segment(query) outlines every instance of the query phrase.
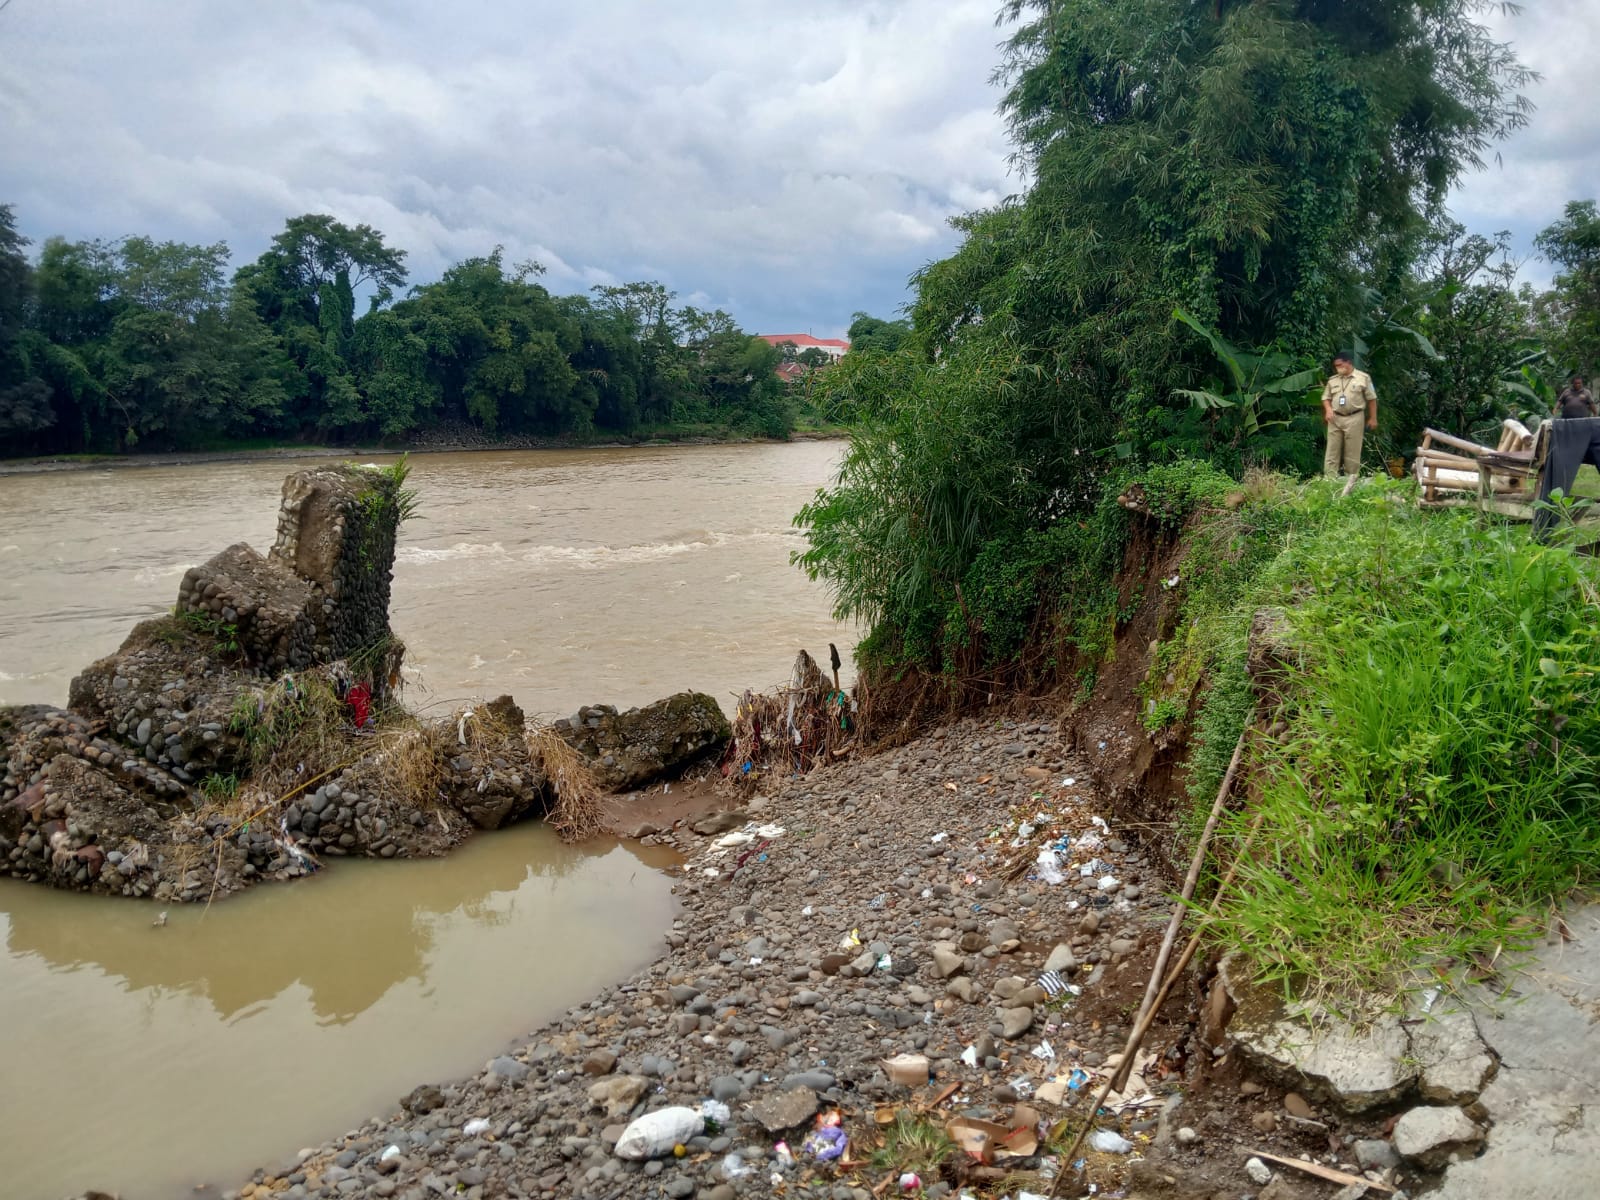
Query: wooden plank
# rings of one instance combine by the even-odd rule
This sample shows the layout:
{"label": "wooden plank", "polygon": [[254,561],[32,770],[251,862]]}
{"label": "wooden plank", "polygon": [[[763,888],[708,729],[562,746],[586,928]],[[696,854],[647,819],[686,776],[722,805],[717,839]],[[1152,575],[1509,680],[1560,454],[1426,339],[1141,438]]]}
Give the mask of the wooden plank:
{"label": "wooden plank", "polygon": [[1417,459],[1429,465],[1436,465],[1446,467],[1454,467],[1470,471],[1476,471],[1479,459],[1449,453],[1420,446],[1416,453]]}
{"label": "wooden plank", "polygon": [[1425,430],[1425,440],[1436,440],[1444,444],[1467,452],[1475,457],[1483,454],[1495,452],[1493,448],[1430,428]]}
{"label": "wooden plank", "polygon": [[1393,1194],[1397,1190],[1394,1186],[1374,1181],[1313,1162],[1288,1158],[1262,1151],[1247,1151],[1246,1154],[1257,1158],[1293,1168],[1328,1181],[1345,1185],[1361,1184],[1370,1190]]}

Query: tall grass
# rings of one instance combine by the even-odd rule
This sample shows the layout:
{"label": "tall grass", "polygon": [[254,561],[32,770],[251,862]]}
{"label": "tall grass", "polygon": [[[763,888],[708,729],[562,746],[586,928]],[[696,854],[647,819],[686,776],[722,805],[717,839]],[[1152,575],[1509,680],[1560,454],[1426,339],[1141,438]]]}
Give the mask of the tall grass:
{"label": "tall grass", "polygon": [[[1342,501],[1315,484],[1294,500],[1278,552],[1236,596],[1232,610],[1212,617],[1238,629],[1257,604],[1283,604],[1305,658],[1276,739],[1257,742],[1254,809],[1264,814],[1263,833],[1223,908],[1222,940],[1249,953],[1266,977],[1369,991],[1393,985],[1402,973],[1478,953],[1493,954],[1526,938],[1540,910],[1600,871],[1600,621],[1594,562],[1564,547],[1533,544],[1524,527],[1480,526],[1471,514],[1418,512],[1397,488],[1375,487]],[[1235,815],[1238,836],[1252,814]]]}

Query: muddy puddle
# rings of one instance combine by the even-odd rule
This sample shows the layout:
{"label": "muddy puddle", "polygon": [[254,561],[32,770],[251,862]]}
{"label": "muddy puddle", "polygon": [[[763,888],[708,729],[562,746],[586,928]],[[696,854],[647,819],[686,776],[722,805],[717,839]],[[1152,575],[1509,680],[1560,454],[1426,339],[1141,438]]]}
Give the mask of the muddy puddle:
{"label": "muddy puddle", "polygon": [[154,905],[113,902],[0,880],[0,1029],[6,1030],[0,1109],[1,1193],[10,1200],[54,1200],[93,1187],[133,1200],[164,1200],[208,1183],[232,1189],[257,1165],[271,1165],[383,1111],[418,1082],[443,1082],[479,1068],[515,1039],[653,957],[673,914],[669,855],[616,842],[564,847],[545,828],[532,823],[475,839],[446,859],[420,862],[339,862],[310,880],[253,890],[210,908],[173,906],[161,928]]}

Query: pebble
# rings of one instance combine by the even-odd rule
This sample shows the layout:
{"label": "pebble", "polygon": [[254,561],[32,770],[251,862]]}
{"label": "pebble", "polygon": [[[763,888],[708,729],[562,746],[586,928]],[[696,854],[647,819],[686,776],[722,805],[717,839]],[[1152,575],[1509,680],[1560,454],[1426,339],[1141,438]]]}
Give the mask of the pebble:
{"label": "pebble", "polygon": [[1259,1186],[1264,1186],[1271,1181],[1273,1172],[1260,1158],[1252,1157],[1245,1163],[1245,1170],[1251,1181]]}

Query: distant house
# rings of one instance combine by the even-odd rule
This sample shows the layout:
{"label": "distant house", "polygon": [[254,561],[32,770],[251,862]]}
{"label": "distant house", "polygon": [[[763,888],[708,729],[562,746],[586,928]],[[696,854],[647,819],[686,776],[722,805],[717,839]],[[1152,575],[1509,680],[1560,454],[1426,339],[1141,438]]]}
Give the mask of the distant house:
{"label": "distant house", "polygon": [[780,347],[785,343],[793,344],[797,352],[809,349],[817,349],[836,362],[850,350],[850,343],[843,339],[819,339],[807,334],[765,334],[757,336],[776,347]]}

